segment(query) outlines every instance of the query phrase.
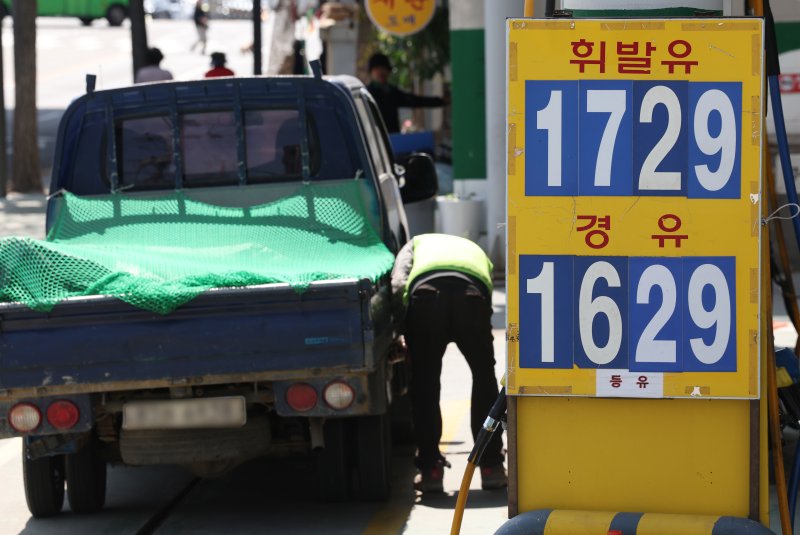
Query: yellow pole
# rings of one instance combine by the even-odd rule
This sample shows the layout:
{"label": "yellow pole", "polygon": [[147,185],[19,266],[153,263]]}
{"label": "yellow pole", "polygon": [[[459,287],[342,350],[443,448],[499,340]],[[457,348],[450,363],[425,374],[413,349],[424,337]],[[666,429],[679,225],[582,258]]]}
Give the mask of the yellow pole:
{"label": "yellow pole", "polygon": [[[769,281],[770,263],[766,259],[762,264],[762,276],[768,277],[762,288],[766,288],[764,301],[766,306],[764,326],[767,345],[767,356],[766,363],[767,369],[768,393],[769,430],[771,437],[776,487],[782,534],[789,535],[793,533],[791,524],[782,448],[782,440],[780,422],[774,350],[774,343],[772,329],[772,305],[771,290]],[[767,236],[762,237],[763,241],[768,241],[768,227],[764,225],[763,230]],[[766,254],[768,258],[768,245]]]}
{"label": "yellow pole", "polygon": [[[776,487],[782,533],[789,535],[793,533],[790,518],[782,450],[778,396],[774,352],[774,345],[772,319],[772,289],[770,273],[769,250],[769,227],[765,224],[762,235],[762,290],[764,294],[763,302],[765,307],[764,314],[765,320],[762,326],[764,330],[763,335],[766,339],[766,364],[769,431],[771,436]],[[769,153],[768,143],[765,136],[767,136],[765,108],[762,112],[762,141],[765,153],[762,157],[762,170],[768,183],[767,187],[774,187],[774,181],[770,181],[770,171],[766,169],[773,164],[764,157]],[[764,0],[753,0],[749,3],[752,8],[754,16],[764,17]],[[762,215],[767,215],[766,209],[762,209]],[[762,203],[767,204],[763,198]]]}
{"label": "yellow pole", "polygon": [[532,18],[534,15],[534,8],[535,0],[525,0],[524,7],[524,17],[528,18]]}
{"label": "yellow pole", "polygon": [[[769,226],[764,225],[762,229],[762,276],[761,287],[763,294],[763,318],[762,323],[763,335],[766,341],[766,364],[769,431],[771,438],[776,487],[782,534],[792,535],[788,502],[788,496],[783,459],[782,444],[774,351],[773,329],[772,322],[772,293],[769,256]],[[762,199],[763,207],[762,216],[766,215],[766,199]],[[763,159],[764,168],[772,164]],[[766,135],[765,128],[762,135]]]}
{"label": "yellow pole", "polygon": [[[775,221],[776,239],[780,256],[780,265],[787,280],[788,292],[787,300],[795,323],[795,329],[800,333],[800,312],[798,308],[797,299],[791,273],[791,268],[785,241],[779,219]],[[763,159],[766,163],[765,168],[765,184],[772,211],[778,208],[774,176],[772,168],[772,160],[768,141],[765,134],[763,141]],[[754,16],[764,17],[763,0],[758,0],[750,3]],[[800,354],[800,339],[795,348],[795,354]],[[763,125],[763,132],[766,132],[766,116]]]}

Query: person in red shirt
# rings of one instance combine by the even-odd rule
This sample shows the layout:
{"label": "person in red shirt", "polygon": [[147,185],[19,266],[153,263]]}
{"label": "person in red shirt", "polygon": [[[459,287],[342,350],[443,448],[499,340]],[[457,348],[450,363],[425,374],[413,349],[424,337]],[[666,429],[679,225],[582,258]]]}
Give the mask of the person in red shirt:
{"label": "person in red shirt", "polygon": [[226,67],[226,55],[221,52],[213,52],[211,55],[211,61],[212,69],[205,73],[205,78],[228,76],[234,76],[234,72]]}

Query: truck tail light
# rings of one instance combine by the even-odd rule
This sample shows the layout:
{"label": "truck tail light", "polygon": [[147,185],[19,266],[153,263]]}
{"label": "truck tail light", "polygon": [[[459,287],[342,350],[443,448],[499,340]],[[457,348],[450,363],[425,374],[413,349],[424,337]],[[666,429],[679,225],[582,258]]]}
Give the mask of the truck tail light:
{"label": "truck tail light", "polygon": [[318,396],[316,390],[310,385],[306,383],[294,383],[287,389],[286,396],[287,404],[294,410],[298,412],[306,412],[312,409],[316,406]]}
{"label": "truck tail light", "polygon": [[8,417],[8,421],[11,427],[16,431],[20,433],[27,433],[36,429],[41,424],[42,418],[40,410],[33,404],[23,402],[15,405],[9,410]]}
{"label": "truck tail light", "polygon": [[351,406],[355,398],[355,393],[353,388],[348,384],[339,380],[335,380],[326,385],[323,391],[323,397],[327,405],[334,409],[339,410],[346,409]]}
{"label": "truck tail light", "polygon": [[80,412],[78,408],[73,402],[66,400],[58,400],[49,405],[46,412],[47,421],[55,428],[61,430],[65,430],[73,428],[78,422],[80,418]]}

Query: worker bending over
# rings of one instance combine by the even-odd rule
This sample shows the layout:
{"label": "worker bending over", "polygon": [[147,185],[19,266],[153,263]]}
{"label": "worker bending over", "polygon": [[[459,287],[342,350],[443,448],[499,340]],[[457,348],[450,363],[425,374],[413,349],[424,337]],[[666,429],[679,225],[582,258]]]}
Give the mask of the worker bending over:
{"label": "worker bending over", "polygon": [[[439,449],[442,430],[440,395],[442,360],[448,343],[454,342],[466,359],[472,373],[471,428],[474,440],[498,394],[491,322],[492,264],[481,248],[470,240],[446,234],[427,234],[417,236],[398,252],[392,275],[394,305],[401,315],[405,307],[404,331],[412,366],[411,395],[417,452],[415,463],[419,471],[414,484],[416,489],[424,493],[443,493],[443,470],[448,464]],[[500,433],[496,433],[488,444],[480,464],[482,489],[498,489],[508,486]]]}

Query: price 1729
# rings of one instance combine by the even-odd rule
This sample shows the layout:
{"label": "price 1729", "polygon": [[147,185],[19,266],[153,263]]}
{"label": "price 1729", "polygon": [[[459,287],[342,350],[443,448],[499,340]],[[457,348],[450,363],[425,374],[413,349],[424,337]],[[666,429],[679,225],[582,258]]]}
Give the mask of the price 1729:
{"label": "price 1729", "polygon": [[525,196],[621,196],[648,195],[730,199],[741,198],[741,168],[742,86],[739,82],[633,81],[527,81],[525,86],[526,138]]}

